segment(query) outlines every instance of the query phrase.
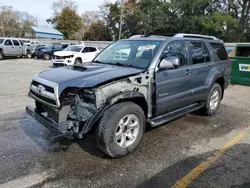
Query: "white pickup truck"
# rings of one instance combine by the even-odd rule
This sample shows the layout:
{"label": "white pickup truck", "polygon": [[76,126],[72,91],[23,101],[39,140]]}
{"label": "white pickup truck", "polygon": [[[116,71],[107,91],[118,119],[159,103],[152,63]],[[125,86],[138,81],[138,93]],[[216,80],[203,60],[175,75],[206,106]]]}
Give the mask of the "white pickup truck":
{"label": "white pickup truck", "polygon": [[31,54],[29,47],[23,45],[18,39],[12,38],[0,38],[0,60],[4,58],[5,57],[16,57],[29,56],[30,52]]}

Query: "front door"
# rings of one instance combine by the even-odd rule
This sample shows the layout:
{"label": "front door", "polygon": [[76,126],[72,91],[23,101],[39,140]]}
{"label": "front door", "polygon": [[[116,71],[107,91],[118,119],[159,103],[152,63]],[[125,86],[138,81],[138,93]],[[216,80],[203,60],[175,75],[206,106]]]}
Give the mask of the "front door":
{"label": "front door", "polygon": [[11,40],[10,39],[6,39],[8,40],[5,40],[4,45],[4,55],[11,56],[13,56],[15,53],[13,44]]}
{"label": "front door", "polygon": [[181,66],[175,69],[163,70],[159,69],[156,73],[156,97],[156,114],[157,116],[182,107],[186,106],[190,104],[190,99],[192,96],[192,75],[190,62],[189,60],[187,42],[182,40],[183,41],[175,41],[168,43],[164,51],[168,55],[175,56],[179,57],[181,62]]}

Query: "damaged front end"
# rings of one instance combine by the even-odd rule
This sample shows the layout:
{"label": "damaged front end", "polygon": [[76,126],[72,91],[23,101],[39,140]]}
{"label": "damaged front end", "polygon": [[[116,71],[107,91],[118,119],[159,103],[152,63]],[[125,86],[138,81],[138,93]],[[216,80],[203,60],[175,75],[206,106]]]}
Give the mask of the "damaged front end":
{"label": "damaged front end", "polygon": [[[45,100],[46,96],[44,93],[48,94],[48,90],[52,91],[52,89],[48,89],[49,86],[37,81],[37,89],[41,84],[43,84],[46,92],[35,90],[31,83],[31,90],[29,95],[36,100],[36,109],[32,109],[31,107],[27,107],[25,110],[39,122],[51,130],[55,128],[57,134],[56,138],[63,136],[71,136],[79,138],[82,138],[84,133],[85,134],[90,131],[102,116],[105,110],[114,104],[122,100],[129,100],[131,99],[136,100],[140,98],[139,102],[143,103],[144,110],[147,114],[148,118],[152,116],[152,101],[153,79],[153,72],[147,71],[146,72],[125,78],[109,82],[105,84],[99,85],[92,88],[73,88],[69,87],[63,91],[59,98],[54,92],[54,99],[59,101],[52,104]],[[56,104],[60,104],[60,106],[56,106]]]}

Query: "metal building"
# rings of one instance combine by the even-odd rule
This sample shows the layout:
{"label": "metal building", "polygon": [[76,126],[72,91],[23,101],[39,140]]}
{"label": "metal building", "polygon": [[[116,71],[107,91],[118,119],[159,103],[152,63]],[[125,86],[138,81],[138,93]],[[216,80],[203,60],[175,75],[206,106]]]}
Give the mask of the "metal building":
{"label": "metal building", "polygon": [[64,35],[62,33],[55,29],[51,28],[44,28],[32,26],[25,32],[25,37],[32,38],[41,38],[58,39],[63,39]]}

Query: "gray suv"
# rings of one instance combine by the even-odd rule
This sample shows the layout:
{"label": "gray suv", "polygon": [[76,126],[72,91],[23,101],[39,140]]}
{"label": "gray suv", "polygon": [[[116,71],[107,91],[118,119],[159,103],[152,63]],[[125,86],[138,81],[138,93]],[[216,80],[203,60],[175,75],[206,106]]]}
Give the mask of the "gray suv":
{"label": "gray suv", "polygon": [[31,82],[29,96],[35,100],[36,104],[35,108],[27,106],[26,111],[40,123],[57,134],[56,138],[68,136],[67,137],[82,139],[90,130],[95,130],[97,142],[103,152],[114,158],[125,156],[136,148],[141,140],[146,126],[153,127],[159,126],[193,111],[199,110],[206,115],[212,115],[217,111],[224,94],[224,90],[229,86],[231,71],[231,64],[228,58],[223,42],[215,37],[191,34],[178,34],[172,37],[156,36],[135,36],[128,39],[117,41],[106,48],[90,63],[47,70],[36,75]]}

